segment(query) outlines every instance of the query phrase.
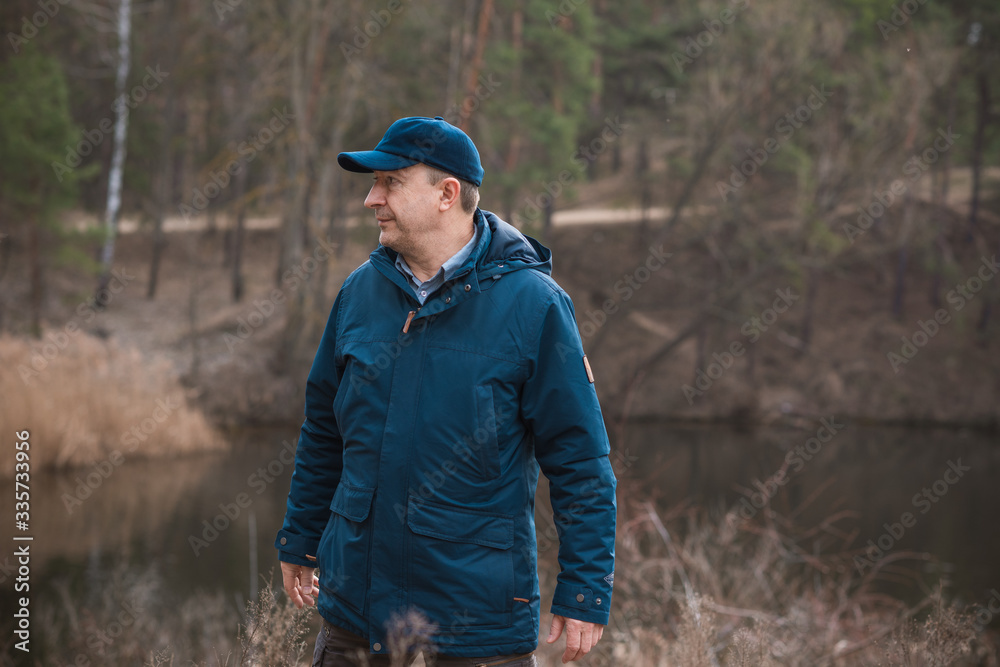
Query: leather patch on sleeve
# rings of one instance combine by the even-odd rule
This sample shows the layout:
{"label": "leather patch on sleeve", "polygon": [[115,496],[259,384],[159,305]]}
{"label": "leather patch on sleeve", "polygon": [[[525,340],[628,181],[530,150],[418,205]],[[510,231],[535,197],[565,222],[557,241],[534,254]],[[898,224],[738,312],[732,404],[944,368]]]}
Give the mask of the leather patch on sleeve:
{"label": "leather patch on sleeve", "polygon": [[585,354],[583,357],[583,362],[588,379],[590,383],[594,383],[594,376],[590,364]]}

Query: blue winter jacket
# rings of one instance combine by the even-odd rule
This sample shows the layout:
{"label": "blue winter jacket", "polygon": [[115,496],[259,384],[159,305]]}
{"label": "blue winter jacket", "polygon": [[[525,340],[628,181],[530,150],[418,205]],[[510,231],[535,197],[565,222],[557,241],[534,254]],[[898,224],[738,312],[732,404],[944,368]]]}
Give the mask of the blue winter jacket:
{"label": "blue winter jacket", "polygon": [[569,297],[550,277],[550,251],[494,215],[477,209],[473,220],[485,229],[467,262],[421,307],[394,263],[397,253],[381,245],[344,283],[335,302],[308,378],[305,411],[284,522],[275,542],[282,561],[320,569],[319,613],[331,623],[368,638],[372,653],[387,653],[387,624],[397,614],[417,609],[437,627],[432,640],[443,655],[478,656],[531,652],[537,645],[540,609],[534,503],[539,468],[547,476],[559,539],[559,572],[551,613],[607,625],[612,594],[616,505],[608,439]]}

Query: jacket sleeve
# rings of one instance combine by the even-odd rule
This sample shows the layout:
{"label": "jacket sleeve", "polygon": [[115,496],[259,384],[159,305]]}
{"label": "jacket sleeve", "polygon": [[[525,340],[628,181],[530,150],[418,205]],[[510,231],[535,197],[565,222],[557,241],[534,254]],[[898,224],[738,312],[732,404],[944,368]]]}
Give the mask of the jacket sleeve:
{"label": "jacket sleeve", "polygon": [[532,365],[522,396],[522,415],[534,436],[536,460],[549,481],[550,495],[559,542],[558,557],[560,568],[551,608],[552,614],[608,625],[612,592],[616,519],[616,482],[609,458],[610,447],[597,396],[584,355],[571,300],[559,289],[548,304],[542,317]]}
{"label": "jacket sleeve", "polygon": [[335,355],[338,313],[344,294],[342,289],[333,307],[308,377],[305,395],[305,419],[299,436],[284,521],[275,541],[281,561],[309,567],[317,567],[317,562],[305,556],[316,556],[321,536],[330,516],[330,504],[341,476],[343,443],[333,410],[333,403],[344,370],[337,365]]}

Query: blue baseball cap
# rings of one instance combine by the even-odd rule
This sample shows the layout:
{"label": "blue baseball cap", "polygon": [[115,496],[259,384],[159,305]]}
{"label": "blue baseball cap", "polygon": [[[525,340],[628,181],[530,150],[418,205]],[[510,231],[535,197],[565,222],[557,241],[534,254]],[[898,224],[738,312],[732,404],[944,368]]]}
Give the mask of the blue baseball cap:
{"label": "blue baseball cap", "polygon": [[375,171],[392,171],[423,163],[480,187],[484,174],[478,150],[470,138],[461,130],[439,116],[434,118],[422,117],[412,117],[399,119],[392,124],[374,150],[338,153],[338,162],[342,168],[351,172],[368,173]]}

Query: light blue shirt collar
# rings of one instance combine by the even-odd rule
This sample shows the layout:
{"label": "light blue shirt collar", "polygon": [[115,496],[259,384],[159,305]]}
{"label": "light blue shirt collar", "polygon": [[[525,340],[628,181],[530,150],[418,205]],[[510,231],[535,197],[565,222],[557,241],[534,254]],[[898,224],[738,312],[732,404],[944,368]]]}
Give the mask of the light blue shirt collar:
{"label": "light blue shirt collar", "polygon": [[430,295],[452,277],[459,268],[466,262],[482,235],[482,225],[475,225],[472,239],[444,263],[437,273],[427,281],[421,282],[414,274],[401,254],[397,254],[395,266],[406,278],[408,284],[413,290],[417,299],[422,305]]}

